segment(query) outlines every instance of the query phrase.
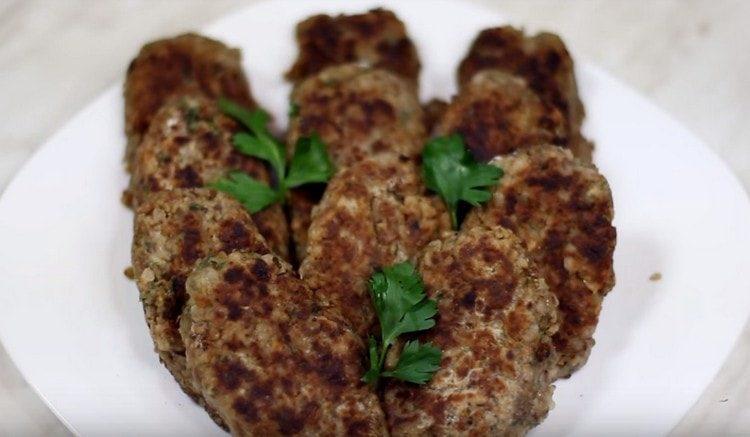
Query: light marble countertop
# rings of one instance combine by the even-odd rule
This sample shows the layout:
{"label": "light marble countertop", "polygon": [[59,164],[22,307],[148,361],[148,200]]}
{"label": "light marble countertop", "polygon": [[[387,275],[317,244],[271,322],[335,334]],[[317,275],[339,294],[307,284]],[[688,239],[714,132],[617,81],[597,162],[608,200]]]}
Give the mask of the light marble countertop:
{"label": "light marble countertop", "polygon": [[[481,1],[500,10],[515,23],[532,30],[547,29],[560,34],[577,55],[595,62],[647,96],[678,119],[727,161],[747,190],[750,186],[750,40],[746,31],[750,21],[750,1],[708,0],[599,1],[585,0],[554,1],[548,0]],[[0,0],[0,147],[0,192],[38,145],[114,81],[121,80],[125,67],[142,43],[154,38],[200,27],[248,2],[233,0],[100,0]],[[750,434],[750,329],[749,325],[717,377],[674,431],[677,435]],[[67,431],[24,381],[0,345],[0,435],[68,435]]]}

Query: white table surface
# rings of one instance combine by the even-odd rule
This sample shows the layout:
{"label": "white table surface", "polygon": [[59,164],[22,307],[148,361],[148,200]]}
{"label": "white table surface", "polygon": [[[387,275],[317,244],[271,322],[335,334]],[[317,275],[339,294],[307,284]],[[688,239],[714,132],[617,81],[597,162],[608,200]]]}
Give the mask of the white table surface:
{"label": "white table surface", "polygon": [[[547,0],[483,1],[532,31],[544,29],[559,33],[578,56],[592,60],[646,95],[677,118],[728,162],[745,186],[750,188],[750,33],[750,1],[708,0],[601,1],[583,0],[555,1]],[[128,63],[142,43],[155,38],[197,28],[245,4],[237,0],[130,0],[0,0],[0,192],[37,147],[100,92],[121,78]],[[749,324],[724,367],[674,431],[678,435],[750,434],[750,328]],[[68,435],[67,431],[24,381],[0,345],[0,435]]]}

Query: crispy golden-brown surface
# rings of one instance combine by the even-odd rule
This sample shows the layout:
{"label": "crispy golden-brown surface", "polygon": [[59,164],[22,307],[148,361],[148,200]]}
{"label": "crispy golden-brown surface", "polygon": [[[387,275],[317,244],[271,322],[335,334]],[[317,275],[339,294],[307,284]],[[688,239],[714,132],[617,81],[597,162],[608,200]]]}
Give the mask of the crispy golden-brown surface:
{"label": "crispy golden-brown surface", "polygon": [[497,70],[485,70],[476,74],[460,91],[453,99],[439,120],[435,129],[437,135],[445,135],[453,133],[461,134],[467,146],[477,160],[488,161],[496,156],[510,153],[520,148],[543,143],[567,144],[565,120],[557,109],[542,102],[523,79]]}
{"label": "crispy golden-brown surface", "polygon": [[287,144],[293,146],[299,137],[317,133],[327,145],[332,159],[338,166],[349,165],[378,153],[391,152],[410,157],[419,155],[426,135],[422,110],[416,94],[403,79],[385,70],[371,69],[354,64],[349,64],[326,69],[296,86],[291,97],[292,103],[298,106],[298,115],[291,118]]}
{"label": "crispy golden-brown surface", "polygon": [[423,341],[430,341],[442,349],[441,367],[429,382],[423,386],[394,381],[389,382],[385,391],[384,403],[391,435],[522,435],[545,417],[551,405],[552,384],[548,373],[554,362],[551,352],[551,336],[557,328],[555,299],[519,241],[512,233],[500,227],[488,228],[476,226],[427,245],[418,265],[428,296],[437,300],[439,311],[437,326],[418,337]]}
{"label": "crispy golden-brown surface", "polygon": [[613,254],[616,241],[616,229],[612,226],[613,206],[611,193],[606,179],[591,165],[576,160],[568,150],[553,146],[538,146],[492,161],[506,172],[488,203],[470,213],[462,228],[469,229],[475,226],[501,225],[511,230],[521,239],[552,291],[558,297],[561,328],[553,338],[558,355],[559,377],[565,377],[584,364],[594,343],[592,336],[596,326],[603,298],[614,285]]}
{"label": "crispy golden-brown surface", "polygon": [[[291,118],[287,142],[292,148],[299,137],[317,133],[326,144],[332,160],[337,167],[344,167],[380,153],[393,153],[407,157],[417,157],[420,153],[427,135],[422,110],[415,92],[405,80],[385,70],[375,70],[352,64],[329,68],[298,84],[292,94],[292,103],[298,106],[298,114]],[[298,192],[291,200],[291,226],[299,260],[304,258],[310,210],[320,199],[313,190]]]}
{"label": "crispy golden-brown surface", "polygon": [[558,109],[565,119],[568,136],[568,146],[578,158],[587,162],[591,161],[592,144],[582,137],[580,130],[584,115],[584,109],[578,95],[573,61],[562,40],[556,35],[549,33],[541,33],[534,36],[525,36],[522,31],[509,26],[483,30],[473,42],[467,55],[459,65],[459,81],[462,86],[468,84],[476,73],[483,70],[499,70],[522,77],[539,96],[543,102]]}
{"label": "crispy golden-brown surface", "polygon": [[176,37],[155,41],[144,46],[128,68],[124,89],[125,103],[125,128],[128,141],[127,161],[130,171],[132,155],[149,126],[152,118],[162,105],[172,97],[188,94],[201,94],[214,98],[225,96],[249,106],[255,106],[245,77],[240,64],[240,51],[226,46],[220,42],[195,34],[185,34]]}
{"label": "crispy golden-brown surface", "polygon": [[202,397],[193,385],[185,367],[185,347],[178,331],[178,320],[187,298],[185,294],[185,282],[188,275],[201,258],[224,251],[247,250],[262,253],[268,252],[267,244],[257,231],[249,215],[240,204],[223,194],[204,189],[180,189],[153,193],[136,210],[132,251],[132,264],[147,323],[160,358],[188,394],[203,405]]}
{"label": "crispy golden-brown surface", "polygon": [[354,15],[340,15],[333,17],[321,14],[313,16],[299,23],[296,28],[296,36],[299,50],[299,54],[295,63],[287,74],[287,78],[294,82],[300,81],[328,67],[345,63],[355,62],[378,68],[389,70],[402,76],[415,84],[418,79],[420,65],[415,46],[409,38],[404,25],[390,10],[374,9],[366,13]]}
{"label": "crispy golden-brown surface", "polygon": [[321,300],[340,310],[356,332],[363,336],[371,328],[375,318],[367,287],[369,278],[378,268],[414,258],[420,249],[450,227],[449,217],[441,200],[427,193],[416,165],[392,156],[381,155],[381,157],[368,159],[341,170],[331,180],[322,201],[313,212],[306,255],[300,268],[300,276],[317,294]]}
{"label": "crispy golden-brown surface", "polygon": [[[231,170],[242,170],[256,178],[268,182],[272,179],[270,173],[262,161],[243,155],[235,150],[231,142],[231,136],[240,128],[233,120],[221,114],[214,102],[207,98],[195,96],[183,96],[172,100],[159,110],[135,155],[130,191],[136,205],[151,192],[181,188],[199,188],[217,180]],[[252,215],[255,223],[274,251],[284,258],[288,258],[288,229],[282,209],[278,204]]]}
{"label": "crispy golden-brown surface", "polygon": [[318,306],[313,295],[291,270],[288,264],[272,254],[235,253],[207,258],[187,279],[189,299],[181,320],[180,331],[187,347],[187,364],[206,400],[218,413],[236,436],[302,434],[307,435],[386,435],[385,420],[376,395],[361,381],[364,344],[346,326],[339,316]]}

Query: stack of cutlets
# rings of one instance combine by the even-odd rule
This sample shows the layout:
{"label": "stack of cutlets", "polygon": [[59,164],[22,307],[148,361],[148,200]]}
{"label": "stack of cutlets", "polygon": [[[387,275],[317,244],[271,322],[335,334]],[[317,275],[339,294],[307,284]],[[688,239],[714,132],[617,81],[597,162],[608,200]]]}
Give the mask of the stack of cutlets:
{"label": "stack of cutlets", "polygon": [[[289,191],[287,217],[279,204],[251,215],[231,196],[204,187],[234,169],[273,185],[278,177],[263,162],[235,151],[231,138],[241,127],[218,110],[216,98],[226,96],[251,108],[256,107],[241,69],[238,51],[198,35],[186,35],[146,45],[128,70],[125,92],[128,168],[133,176],[125,198],[136,209],[132,265],[156,351],[183,389],[234,435],[522,435],[543,420],[552,405],[553,382],[586,363],[603,297],[613,286],[612,256],[615,242],[612,201],[607,182],[590,162],[591,144],[579,133],[584,111],[577,94],[572,61],[559,37],[545,34],[530,38],[509,27],[482,31],[459,67],[460,91],[449,105],[434,102],[422,108],[417,94],[420,60],[403,23],[390,11],[376,9],[360,15],[314,16],[297,25],[298,58],[286,76],[294,83],[287,142],[290,157],[299,138],[318,134],[337,170],[327,185],[307,186]],[[377,319],[370,300],[368,280],[379,269],[405,260],[413,263],[423,279],[427,295],[438,302],[437,326],[413,338],[431,342],[442,350],[440,368],[425,386],[389,380],[379,390],[363,383],[367,336],[377,331]],[[475,158],[501,167],[505,173],[488,203],[469,212],[459,230],[453,230],[444,202],[426,188],[421,172],[421,150],[431,135],[461,134]]]}

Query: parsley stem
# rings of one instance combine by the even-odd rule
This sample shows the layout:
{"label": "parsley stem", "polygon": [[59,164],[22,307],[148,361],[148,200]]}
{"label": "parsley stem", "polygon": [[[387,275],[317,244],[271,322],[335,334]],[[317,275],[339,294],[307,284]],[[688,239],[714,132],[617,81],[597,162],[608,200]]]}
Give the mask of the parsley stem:
{"label": "parsley stem", "polygon": [[387,350],[389,346],[385,343],[381,349],[378,364],[378,369],[379,373],[382,370],[384,363],[386,355]]}
{"label": "parsley stem", "polygon": [[451,221],[452,229],[457,230],[458,228],[457,212],[457,208],[455,207],[450,207],[450,217]]}

